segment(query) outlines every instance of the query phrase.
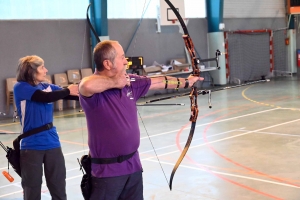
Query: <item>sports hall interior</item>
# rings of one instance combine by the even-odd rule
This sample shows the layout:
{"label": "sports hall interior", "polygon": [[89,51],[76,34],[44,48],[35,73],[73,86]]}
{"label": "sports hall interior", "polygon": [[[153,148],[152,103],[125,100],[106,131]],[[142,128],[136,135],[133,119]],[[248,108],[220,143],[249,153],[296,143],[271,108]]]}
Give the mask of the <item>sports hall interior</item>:
{"label": "sports hall interior", "polygon": [[[296,200],[300,199],[300,163],[298,155],[300,148],[300,93],[299,89],[300,77],[298,70],[300,66],[300,22],[298,16],[300,12],[300,2],[289,0],[169,0],[179,9],[199,59],[216,58],[215,52],[218,48],[222,54],[218,56],[219,70],[214,61],[199,64],[200,74],[205,80],[196,84],[200,91],[197,98],[199,112],[191,145],[174,176],[172,190],[169,189],[170,174],[186,143],[191,129],[189,89],[149,91],[137,104],[141,135],[139,151],[143,167],[144,200],[260,200],[275,199]],[[0,39],[1,43],[0,66],[0,141],[6,146],[12,147],[12,142],[20,133],[19,119],[15,116],[12,91],[19,58],[28,55],[37,55],[43,58],[51,82],[62,86],[72,83],[77,83],[85,76],[95,71],[92,56],[93,47],[97,42],[86,19],[87,5],[92,4],[88,13],[91,21],[101,39],[117,40],[123,47],[128,58],[143,58],[140,68],[129,67],[128,72],[147,76],[158,75],[172,75],[178,77],[186,77],[191,74],[192,66],[189,54],[186,50],[180,23],[168,8],[164,0],[84,0],[63,1],[54,0],[50,5],[43,1],[25,1],[12,0],[0,3]],[[67,168],[67,197],[72,200],[83,199],[80,189],[80,183],[82,176],[77,158],[88,153],[86,119],[79,102],[69,101],[59,101],[54,104],[54,123],[58,131]],[[0,173],[0,200],[22,200],[21,178],[9,166],[9,173],[16,179],[11,183]],[[0,148],[0,171],[8,171],[8,164],[5,151]],[[43,180],[42,199],[52,199]],[[51,9],[65,14],[64,17],[47,15]],[[166,100],[157,101],[150,106],[145,102],[163,97],[173,97]],[[168,66],[170,72],[157,71],[157,66]]]}

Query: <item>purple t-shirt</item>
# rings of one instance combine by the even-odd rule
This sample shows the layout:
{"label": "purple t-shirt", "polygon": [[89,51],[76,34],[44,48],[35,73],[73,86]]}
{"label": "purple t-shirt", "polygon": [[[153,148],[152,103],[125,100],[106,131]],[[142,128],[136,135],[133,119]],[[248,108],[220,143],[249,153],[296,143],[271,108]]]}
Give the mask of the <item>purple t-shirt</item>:
{"label": "purple t-shirt", "polygon": [[[147,93],[151,84],[150,78],[136,77],[136,81],[132,82],[130,87],[127,86],[122,89],[113,89],[107,90],[101,93],[97,93],[90,97],[85,97],[80,94],[80,102],[86,116],[88,132],[88,143],[90,150],[90,154],[92,158],[108,158],[117,157],[121,155],[127,155],[137,150],[140,144],[140,135],[136,103],[139,98]],[[130,174],[138,171],[142,168],[138,152],[136,152],[131,158],[121,163],[107,164],[92,164],[92,175],[99,178],[104,177],[112,177]]]}

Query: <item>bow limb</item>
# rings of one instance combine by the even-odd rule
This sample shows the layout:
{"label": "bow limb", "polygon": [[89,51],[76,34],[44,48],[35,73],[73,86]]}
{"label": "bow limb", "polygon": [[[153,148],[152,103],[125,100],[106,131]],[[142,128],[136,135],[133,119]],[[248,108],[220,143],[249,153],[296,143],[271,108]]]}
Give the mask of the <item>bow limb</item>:
{"label": "bow limb", "polygon": [[87,8],[86,17],[87,17],[87,21],[90,27],[90,28],[92,31],[94,35],[95,36],[98,43],[101,42],[99,37],[90,20],[88,13],[89,9],[91,5],[90,3]]}
{"label": "bow limb", "polygon": [[198,94],[197,89],[196,87],[192,87],[192,90],[190,95],[191,107],[191,112],[190,121],[192,122],[191,125],[190,132],[186,143],[184,148],[173,169],[171,173],[169,184],[169,187],[171,191],[172,189],[172,184],[175,173],[181,163],[187,152],[189,148],[192,141],[195,129],[197,117],[198,115],[198,111],[197,98]]}
{"label": "bow limb", "polygon": [[170,177],[169,186],[170,190],[172,190],[172,186],[173,178],[177,169],[185,156],[188,150],[193,138],[195,128],[196,124],[196,122],[192,122],[190,131],[187,141],[183,150],[175,165],[173,169]]}
{"label": "bow limb", "polygon": [[[191,114],[190,119],[191,123],[191,127],[189,135],[183,151],[182,151],[180,156],[177,161],[173,169],[170,177],[169,186],[170,190],[172,190],[172,184],[175,173],[180,164],[181,163],[189,148],[194,134],[198,114],[197,95],[198,97],[197,88],[198,87],[192,86],[191,91],[189,97],[190,97],[191,107]],[[177,10],[174,6],[169,0],[165,0],[165,1],[169,6],[172,10],[178,19],[181,25],[184,32],[184,35],[182,36],[184,40],[185,45],[189,53],[191,58],[192,72],[193,76],[200,76],[200,71],[198,65],[200,62],[198,58],[196,58],[196,56],[193,42],[189,35],[187,28],[181,16]]]}

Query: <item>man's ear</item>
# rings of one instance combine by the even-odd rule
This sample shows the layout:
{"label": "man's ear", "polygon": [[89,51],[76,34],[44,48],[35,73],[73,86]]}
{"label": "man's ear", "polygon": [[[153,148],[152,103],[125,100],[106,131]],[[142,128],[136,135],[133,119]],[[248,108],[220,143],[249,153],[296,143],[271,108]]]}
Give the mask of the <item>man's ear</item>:
{"label": "man's ear", "polygon": [[104,68],[107,70],[111,70],[112,66],[112,64],[110,60],[104,60],[103,63]]}

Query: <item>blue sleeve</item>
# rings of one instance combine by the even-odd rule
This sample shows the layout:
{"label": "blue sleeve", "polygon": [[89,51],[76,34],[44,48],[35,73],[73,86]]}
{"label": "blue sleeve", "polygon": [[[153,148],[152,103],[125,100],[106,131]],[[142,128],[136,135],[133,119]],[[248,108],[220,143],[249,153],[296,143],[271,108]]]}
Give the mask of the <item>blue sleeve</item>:
{"label": "blue sleeve", "polygon": [[38,88],[33,86],[28,83],[24,82],[19,82],[14,85],[13,93],[14,92],[15,99],[18,99],[19,101],[26,100],[31,100],[31,98],[33,94]]}
{"label": "blue sleeve", "polygon": [[49,84],[52,90],[53,91],[60,90],[64,89],[59,86],[53,84]]}

